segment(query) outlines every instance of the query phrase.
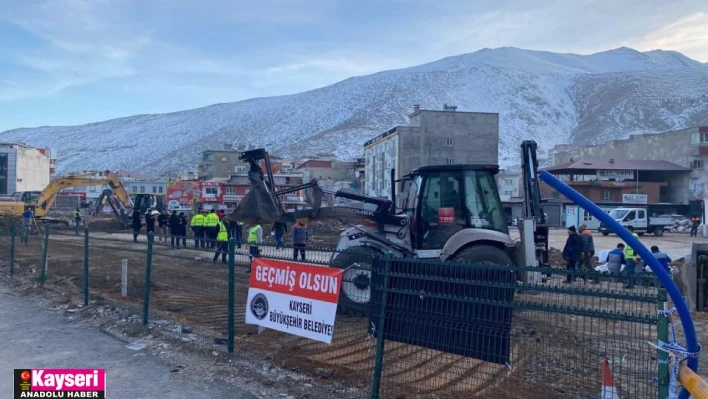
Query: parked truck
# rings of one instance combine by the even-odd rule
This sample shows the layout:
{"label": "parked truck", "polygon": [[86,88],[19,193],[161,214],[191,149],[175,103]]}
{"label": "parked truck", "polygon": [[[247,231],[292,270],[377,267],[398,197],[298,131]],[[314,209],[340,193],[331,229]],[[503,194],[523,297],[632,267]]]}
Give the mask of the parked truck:
{"label": "parked truck", "polygon": [[[673,222],[672,217],[666,216],[650,217],[646,208],[615,208],[609,212],[609,216],[616,220],[624,227],[632,226],[637,234],[641,236],[647,233],[652,233],[658,237],[662,236],[665,230],[669,229]],[[600,223],[598,230],[602,235],[606,236],[614,232],[603,223]]]}

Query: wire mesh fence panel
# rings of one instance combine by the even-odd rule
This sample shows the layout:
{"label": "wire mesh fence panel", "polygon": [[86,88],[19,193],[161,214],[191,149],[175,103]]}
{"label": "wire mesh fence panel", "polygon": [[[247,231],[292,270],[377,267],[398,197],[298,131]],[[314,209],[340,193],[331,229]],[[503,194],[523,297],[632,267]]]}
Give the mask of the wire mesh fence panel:
{"label": "wire mesh fence panel", "polygon": [[[132,305],[137,308],[143,304],[145,288],[145,277],[147,245],[142,243],[125,242],[121,239],[113,240],[106,238],[102,238],[100,233],[95,234],[90,230],[89,235],[89,288],[91,295],[105,299],[122,302]],[[124,265],[126,273],[122,274]]]}
{"label": "wire mesh fence panel", "polygon": [[23,278],[28,278],[39,279],[41,272],[42,258],[42,254],[44,243],[44,226],[34,226],[27,231],[26,240],[19,239],[21,234],[19,232],[15,242],[15,258],[16,266],[14,272],[16,276]]}
{"label": "wire mesh fence panel", "polygon": [[[534,276],[532,268],[393,260],[385,269],[378,264],[374,271],[375,301],[383,312],[383,326],[375,319],[376,328],[383,328],[384,347],[382,367],[381,397],[457,398],[474,397],[527,398],[596,397],[601,390],[601,361],[606,358],[612,363],[616,388],[626,397],[644,398],[657,397],[657,369],[656,352],[646,341],[655,342],[657,334],[657,292],[653,278],[638,278],[646,288],[632,289],[614,288],[618,284],[602,281],[608,277],[592,273],[579,273],[575,282],[559,270],[544,269]],[[385,292],[386,306],[380,306]]]}
{"label": "wire mesh fence panel", "polygon": [[[314,378],[331,378],[342,384],[343,389],[337,392],[338,397],[359,398],[370,398],[371,379],[374,363],[374,354],[375,340],[369,334],[369,305],[365,302],[358,304],[356,313],[349,309],[345,312],[341,309],[342,297],[340,299],[331,343],[324,343],[284,332],[261,328],[245,323],[246,314],[249,310],[247,299],[251,272],[249,260],[241,258],[236,265],[235,316],[236,354],[252,359],[268,359],[275,364],[290,369],[295,369]],[[261,246],[260,256],[263,260],[273,259],[323,267],[327,267],[335,252],[331,250],[309,249],[306,255],[307,262],[302,262],[301,257],[295,262],[291,256],[286,255],[287,249],[276,249],[270,246]],[[369,290],[369,283],[365,282],[361,285],[364,291]],[[353,282],[344,277],[341,283],[345,284]],[[364,256],[361,261],[372,262]],[[302,327],[292,325],[291,329],[297,329]],[[370,268],[364,271],[370,274]],[[366,302],[369,298],[362,296]]]}
{"label": "wire mesh fence panel", "polygon": [[15,227],[9,224],[0,224],[0,273],[9,276],[11,272],[10,268],[11,250],[12,245],[11,242]]}
{"label": "wire mesh fence panel", "polygon": [[175,337],[188,344],[192,343],[212,350],[227,351],[228,316],[228,273],[226,253],[221,253],[218,260],[214,262],[215,249],[207,248],[194,248],[193,242],[188,242],[186,247],[182,241],[172,249],[171,240],[166,240],[153,246],[150,304],[151,320],[155,320],[161,313],[176,323],[173,332]]}

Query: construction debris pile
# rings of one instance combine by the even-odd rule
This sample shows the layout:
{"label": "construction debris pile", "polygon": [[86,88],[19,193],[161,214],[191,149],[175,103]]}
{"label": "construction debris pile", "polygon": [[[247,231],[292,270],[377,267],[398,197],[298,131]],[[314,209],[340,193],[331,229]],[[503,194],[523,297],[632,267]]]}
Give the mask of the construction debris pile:
{"label": "construction debris pile", "polygon": [[[691,232],[692,223],[690,219],[684,218],[679,219],[675,219],[673,224],[670,230],[671,233],[682,233],[687,234]],[[704,228],[702,223],[698,228],[699,233]]]}

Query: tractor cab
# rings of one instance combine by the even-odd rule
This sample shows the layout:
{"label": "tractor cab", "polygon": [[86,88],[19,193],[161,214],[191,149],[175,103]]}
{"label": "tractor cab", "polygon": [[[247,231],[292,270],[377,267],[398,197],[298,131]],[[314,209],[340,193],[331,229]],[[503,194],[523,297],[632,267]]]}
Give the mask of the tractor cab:
{"label": "tractor cab", "polygon": [[411,243],[414,250],[441,250],[452,236],[465,229],[479,229],[497,232],[508,236],[508,229],[498,193],[495,177],[499,170],[498,165],[480,165],[462,164],[460,165],[435,165],[420,167],[403,178],[401,189],[403,195],[402,204],[403,211],[410,219]]}

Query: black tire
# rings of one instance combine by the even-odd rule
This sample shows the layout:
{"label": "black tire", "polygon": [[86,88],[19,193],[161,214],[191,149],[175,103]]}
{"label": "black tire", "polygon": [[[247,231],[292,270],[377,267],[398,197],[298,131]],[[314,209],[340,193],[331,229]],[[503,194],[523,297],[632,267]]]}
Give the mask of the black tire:
{"label": "black tire", "polygon": [[[332,266],[342,269],[346,269],[343,274],[341,290],[338,308],[338,313],[353,316],[368,316],[369,312],[371,295],[371,271],[373,267],[374,257],[383,256],[383,252],[373,247],[367,246],[357,246],[347,249],[338,255],[332,262]],[[350,267],[355,264],[359,266]]]}
{"label": "black tire", "polygon": [[471,245],[460,250],[454,255],[451,260],[457,262],[475,264],[493,264],[503,266],[512,265],[513,263],[509,256],[502,250],[489,244],[482,244],[478,245]]}
{"label": "black tire", "polygon": [[602,232],[601,234],[604,236],[608,236],[609,234],[609,232]]}
{"label": "black tire", "polygon": [[656,227],[653,232],[656,237],[662,237],[664,234],[664,228],[662,227]]}

